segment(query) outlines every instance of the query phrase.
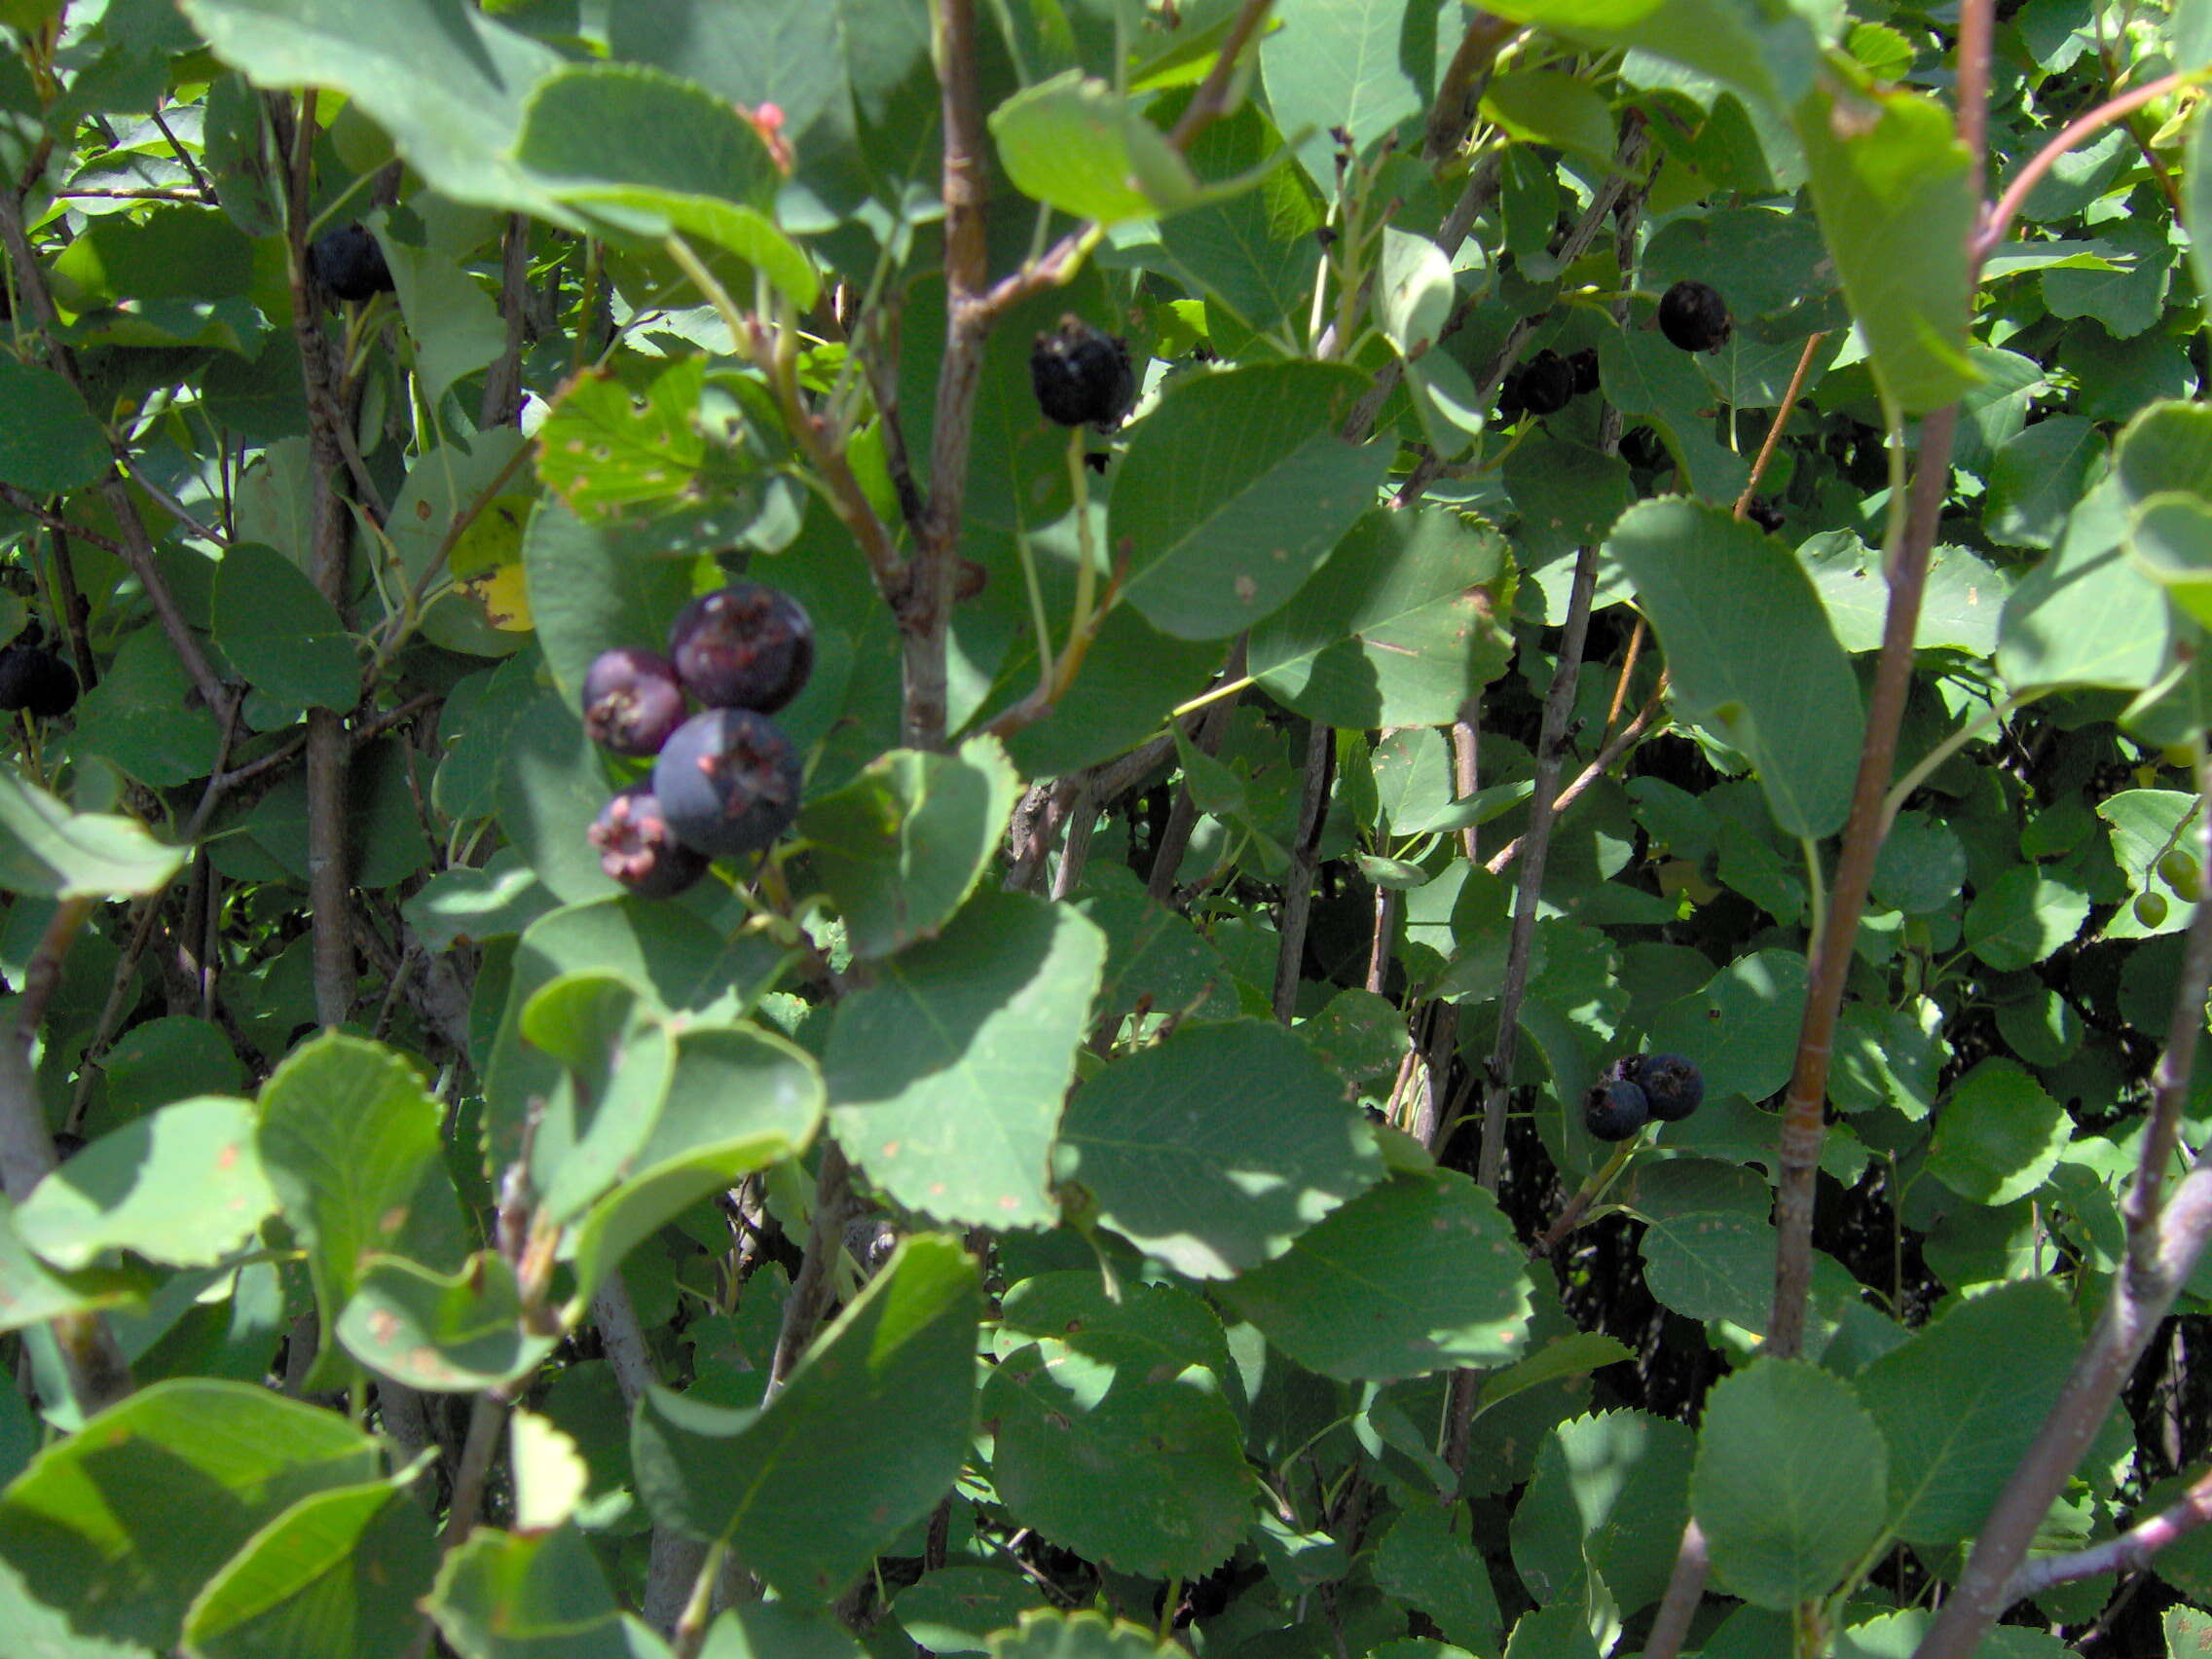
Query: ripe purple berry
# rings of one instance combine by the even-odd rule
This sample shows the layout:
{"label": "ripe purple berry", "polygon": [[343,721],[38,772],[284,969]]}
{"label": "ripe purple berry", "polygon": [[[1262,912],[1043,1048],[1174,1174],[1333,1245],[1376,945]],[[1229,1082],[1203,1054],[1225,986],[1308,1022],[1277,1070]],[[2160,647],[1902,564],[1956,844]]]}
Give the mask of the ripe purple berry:
{"label": "ripe purple berry", "polygon": [[351,302],[365,301],[378,292],[393,292],[395,285],[380,243],[364,226],[354,223],[328,232],[308,247],[308,273],[337,300]]}
{"label": "ripe purple berry", "polygon": [[709,856],[732,856],[765,849],[793,823],[799,803],[801,781],[800,759],[773,721],[751,710],[717,708],[694,717],[680,727],[660,753],[652,772],[652,788],[671,831],[683,844]]}
{"label": "ripe purple berry", "polygon": [[1540,417],[1555,413],[1564,408],[1576,392],[1575,370],[1569,361],[1549,349],[1540,351],[1525,365],[1519,383],[1520,399],[1527,412]]}
{"label": "ripe purple berry", "polygon": [[1659,303],[1658,320],[1661,331],[1671,344],[1685,351],[1700,352],[1714,350],[1726,342],[1732,334],[1732,325],[1723,296],[1707,284],[1684,278],[1668,289]]}
{"label": "ripe purple berry", "polygon": [[1694,1062],[1677,1054],[1659,1053],[1626,1056],[1612,1068],[1620,1078],[1642,1089],[1651,1118],[1664,1122],[1678,1122],[1691,1116],[1702,1102],[1705,1089],[1702,1074]]}
{"label": "ripe purple berry", "polygon": [[692,601],[670,626],[669,654],[682,686],[708,708],[773,712],[791,701],[806,683],[815,658],[811,623],[803,608],[787,595],[757,583],[742,580]]}
{"label": "ripe purple berry", "polygon": [[618,647],[603,652],[589,667],[581,689],[585,728],[592,739],[615,754],[637,756],[656,755],[687,715],[687,704],[674,665],[656,653],[632,647]]}
{"label": "ripe purple berry", "polygon": [[1573,352],[1567,360],[1573,375],[1573,392],[1578,395],[1598,390],[1601,384],[1599,356],[1595,347]]}
{"label": "ripe purple berry", "polygon": [[1043,413],[1055,424],[1072,426],[1088,424],[1106,433],[1117,428],[1134,404],[1137,387],[1125,343],[1070,314],[1063,316],[1056,331],[1037,335],[1030,359],[1032,387]]}
{"label": "ripe purple berry", "polygon": [[711,859],[675,838],[649,785],[639,782],[611,796],[586,834],[600,851],[602,870],[638,896],[654,899],[673,897],[693,885],[707,872]]}
{"label": "ripe purple berry", "polygon": [[1618,1079],[1601,1081],[1590,1090],[1585,1103],[1585,1128],[1597,1139],[1609,1142],[1626,1141],[1643,1127],[1651,1115],[1645,1092],[1635,1083]]}

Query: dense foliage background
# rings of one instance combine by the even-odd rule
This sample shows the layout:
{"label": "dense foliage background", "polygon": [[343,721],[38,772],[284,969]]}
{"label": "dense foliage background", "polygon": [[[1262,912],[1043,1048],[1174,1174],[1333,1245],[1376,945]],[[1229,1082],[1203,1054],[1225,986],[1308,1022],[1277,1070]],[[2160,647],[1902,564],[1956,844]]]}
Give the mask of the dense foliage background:
{"label": "dense foliage background", "polygon": [[[14,765],[0,772],[0,1646],[13,1658],[609,1655],[1330,1659],[2199,1652],[2212,1636],[2207,1326],[2212,1075],[2204,1070],[2212,423],[2206,403],[2212,7],[2201,0],[0,0],[0,682]],[[799,600],[816,631],[812,679],[776,720],[805,761],[796,827],[675,899],[626,895],[585,834],[611,791],[645,773],[585,736],[583,672],[740,572]],[[1032,350],[1093,329],[1125,340],[1139,396],[1127,422],[1063,428],[1039,412]],[[1664,1051],[1703,1070],[1703,1108],[1617,1144],[1588,1133],[1584,1099],[1627,1056]],[[1726,307],[1690,345],[1660,298],[1687,280]]]}

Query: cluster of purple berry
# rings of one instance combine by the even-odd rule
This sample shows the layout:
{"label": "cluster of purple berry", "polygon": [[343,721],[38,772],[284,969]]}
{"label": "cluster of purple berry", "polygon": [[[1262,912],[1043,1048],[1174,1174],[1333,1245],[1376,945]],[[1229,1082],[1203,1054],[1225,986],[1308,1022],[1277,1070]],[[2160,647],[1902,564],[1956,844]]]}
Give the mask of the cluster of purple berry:
{"label": "cluster of purple berry", "polygon": [[1585,1102],[1585,1126],[1596,1139],[1612,1142],[1628,1140],[1651,1121],[1674,1122],[1688,1118],[1702,1102],[1706,1086],[1695,1062],[1675,1054],[1631,1054],[1616,1060],[1590,1089]]}
{"label": "cluster of purple berry", "polygon": [[788,704],[807,682],[815,657],[811,624],[803,608],[789,596],[755,582],[740,581],[694,599],[671,624],[667,655],[631,647],[612,648],[597,657],[586,674],[582,694],[585,726],[592,739],[618,756],[655,758],[650,777],[615,793],[588,831],[606,873],[639,896],[663,899],[684,891],[704,875],[712,859],[764,850],[791,826],[799,805],[801,759],[768,715]]}

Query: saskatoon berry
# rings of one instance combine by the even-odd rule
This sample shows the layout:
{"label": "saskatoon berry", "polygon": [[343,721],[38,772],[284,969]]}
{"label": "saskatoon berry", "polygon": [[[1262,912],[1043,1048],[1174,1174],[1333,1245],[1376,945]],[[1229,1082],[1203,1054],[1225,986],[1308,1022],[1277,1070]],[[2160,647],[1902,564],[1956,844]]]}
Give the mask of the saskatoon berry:
{"label": "saskatoon berry", "polygon": [[1573,374],[1573,390],[1576,395],[1597,391],[1600,387],[1599,357],[1596,349],[1590,348],[1572,353],[1567,360]]}
{"label": "saskatoon berry", "polygon": [[1686,351],[1699,352],[1714,350],[1727,341],[1733,332],[1724,298],[1709,285],[1687,278],[1675,283],[1662,297],[1658,310],[1659,327],[1670,343]]}
{"label": "saskatoon berry", "polygon": [[40,719],[55,719],[69,712],[78,699],[79,687],[75,672],[49,649],[35,645],[16,645],[0,650],[0,711],[24,711]]}
{"label": "saskatoon berry", "polygon": [[1620,457],[1634,467],[1644,470],[1656,470],[1671,463],[1670,455],[1654,429],[1646,425],[1639,425],[1622,434],[1618,448]]}
{"label": "saskatoon berry", "polygon": [[1705,1087],[1701,1072],[1696,1064],[1683,1056],[1663,1053],[1632,1056],[1615,1069],[1643,1091],[1651,1118],[1665,1122],[1678,1122],[1691,1116],[1702,1102]]}
{"label": "saskatoon berry", "polygon": [[682,685],[709,708],[744,708],[765,713],[782,708],[804,687],[812,668],[814,649],[810,620],[801,607],[789,596],[754,582],[742,581],[697,598],[679,614],[669,630],[669,655]]}
{"label": "saskatoon berry", "polygon": [[583,719],[589,737],[615,754],[638,756],[655,755],[687,715],[687,704],[674,666],[664,657],[643,649],[619,647],[603,652],[589,667],[582,687]]}
{"label": "saskatoon berry", "polygon": [[1056,331],[1037,335],[1030,358],[1032,387],[1043,413],[1057,424],[1073,426],[1088,424],[1104,432],[1118,428],[1135,402],[1136,383],[1126,345],[1070,314],[1063,317]]}
{"label": "saskatoon berry", "polygon": [[1746,518],[1766,533],[1773,534],[1780,531],[1786,521],[1786,513],[1768,498],[1754,496],[1746,506]]}
{"label": "saskatoon berry", "polygon": [[1592,1088],[1586,1100],[1585,1126],[1594,1137],[1608,1142],[1626,1141],[1641,1129],[1651,1115],[1645,1092],[1635,1083],[1617,1079],[1601,1083]]}
{"label": "saskatoon berry", "polygon": [[1522,390],[1523,367],[1517,364],[1507,371],[1498,387],[1496,403],[1496,415],[1499,423],[1509,424],[1517,421],[1526,411]]}
{"label": "saskatoon berry", "polygon": [[337,300],[351,302],[365,301],[380,292],[392,292],[395,285],[380,244],[365,227],[355,223],[328,232],[308,248],[309,274]]}
{"label": "saskatoon berry", "polygon": [[715,708],[688,719],[670,739],[653,765],[652,788],[674,836],[696,851],[713,856],[731,856],[765,849],[789,827],[797,813],[801,779],[800,760],[775,723],[751,710]]}
{"label": "saskatoon berry", "polygon": [[640,898],[670,898],[694,885],[706,872],[711,862],[706,855],[677,841],[648,784],[639,783],[620,791],[610,798],[587,832],[590,842],[600,850],[602,869]]}
{"label": "saskatoon berry", "polygon": [[2157,863],[2157,872],[2176,896],[2187,902],[2195,902],[2201,894],[2201,872],[2196,859],[2181,847],[2170,849]]}
{"label": "saskatoon berry", "polygon": [[1520,399],[1530,415],[1547,416],[1564,408],[1575,393],[1575,372],[1570,362],[1548,349],[1538,352],[1524,368],[1520,383]]}
{"label": "saskatoon berry", "polygon": [[2156,928],[2163,924],[2169,911],[2169,905],[2165,896],[2155,891],[2146,891],[2137,895],[2133,902],[2133,911],[2138,923],[2149,928]]}

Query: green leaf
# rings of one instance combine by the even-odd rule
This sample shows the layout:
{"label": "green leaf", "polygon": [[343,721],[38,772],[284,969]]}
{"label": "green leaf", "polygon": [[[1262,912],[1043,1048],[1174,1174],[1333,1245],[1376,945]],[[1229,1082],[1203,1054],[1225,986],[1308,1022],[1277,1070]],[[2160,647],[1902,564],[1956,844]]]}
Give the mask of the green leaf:
{"label": "green leaf", "polygon": [[2198,496],[2164,491],[2146,499],[2132,516],[2127,547],[2141,569],[2162,587],[2177,606],[2200,625],[2212,627],[2212,503]]}
{"label": "green leaf", "polygon": [[2036,1438],[2070,1375],[2080,1335],[2064,1292],[2053,1280],[2003,1284],[1953,1307],[1859,1375],[1858,1393],[1889,1444],[1891,1524],[1905,1542],[1939,1551],[1964,1542],[1981,1530],[1994,1497]]}
{"label": "green leaf", "polygon": [[1668,1004],[1653,1023],[1650,1042],[1654,1051],[1682,1053],[1693,1059],[1704,1073],[1709,1098],[1734,1093],[1758,1102],[1778,1092],[1788,1083],[1793,1062],[1808,976],[1806,960],[1794,951],[1768,949],[1741,956],[1715,974],[1700,991]]}
{"label": "green leaf", "polygon": [[2092,422],[2060,414],[2031,425],[2000,447],[1990,466],[1985,512],[1989,537],[2007,546],[2048,548],[2064,534],[2069,514],[2101,468],[2105,453],[2104,438]]}
{"label": "green leaf", "polygon": [[369,1369],[415,1388],[438,1392],[467,1392],[507,1384],[531,1374],[560,1341],[558,1329],[532,1330],[512,1266],[494,1251],[479,1251],[450,1276],[396,1256],[369,1255],[359,1264],[355,1291],[335,1323],[336,1336],[346,1350]]}
{"label": "green leaf", "polygon": [[425,1609],[461,1659],[666,1659],[668,1649],[644,1624],[618,1610],[592,1544],[571,1525],[529,1536],[481,1527],[445,1557]]}
{"label": "green leaf", "polygon": [[927,1573],[922,1580],[899,1592],[892,1610],[900,1626],[926,1652],[939,1655],[988,1654],[988,1635],[1011,1629],[1021,1615],[1044,1607],[1043,1592],[1013,1570],[975,1564],[955,1563]]}
{"label": "green leaf", "polygon": [[990,114],[989,126],[1009,178],[1028,197],[1079,218],[1106,224],[1168,213],[1236,193],[1254,180],[1206,187],[1197,180],[1185,159],[1135,106],[1103,82],[1071,69],[1014,93]]}
{"label": "green leaf", "polygon": [[2078,935],[2091,908],[2086,895],[2062,873],[2028,866],[2015,866],[2003,871],[1976,894],[1965,916],[1964,934],[1967,945],[1989,967],[2003,971],[2022,970],[2049,957]]}
{"label": "green leaf", "polygon": [[322,1492],[300,1501],[253,1537],[196,1597],[185,1626],[185,1641],[196,1659],[292,1659],[307,1653],[395,1653],[404,1649],[422,1623],[416,1602],[429,1590],[438,1563],[430,1521],[408,1495],[405,1476]]}
{"label": "green leaf", "polygon": [[1191,1293],[1162,1286],[1126,1286],[1118,1309],[1092,1275],[1052,1274],[1045,1285],[1030,1280],[1009,1298],[1010,1323],[982,1396],[982,1417],[994,1427],[992,1478],[1011,1515],[1062,1545],[1134,1574],[1195,1576],[1224,1560],[1247,1528],[1255,1493],[1235,1416],[1221,1392],[1227,1352],[1218,1322]]}
{"label": "green leaf", "polygon": [[1260,64],[1271,110],[1285,133],[1292,136],[1305,170],[1324,188],[1332,182],[1333,127],[1348,131],[1355,152],[1365,153],[1374,143],[1426,107],[1434,88],[1435,64],[1412,45],[1427,37],[1410,25],[1407,0],[1289,0],[1273,13],[1280,24],[1260,42]]}
{"label": "green leaf", "polygon": [[1633,1357],[1633,1352],[1615,1339],[1595,1333],[1581,1333],[1555,1339],[1523,1359],[1484,1379],[1477,1404],[1477,1415],[1528,1389],[1564,1378],[1577,1376]]}
{"label": "green leaf", "polygon": [[214,633],[225,654],[251,685],[285,706],[303,710],[317,707],[350,714],[361,695],[361,665],[337,610],[295,564],[272,547],[240,541],[228,547],[214,576]]}
{"label": "green leaf", "polygon": [[1124,594],[1150,623],[1177,638],[1209,639],[1234,635],[1281,608],[1314,571],[1356,519],[1371,506],[1396,447],[1389,439],[1353,447],[1335,434],[1367,382],[1348,367],[1309,363],[1279,363],[1181,377],[1136,430],[1114,486],[1111,521],[1114,542],[1129,548]]}
{"label": "green leaf", "polygon": [[1515,138],[1574,153],[1583,161],[1609,171],[1616,155],[1615,122],[1604,97],[1589,82],[1570,74],[1544,70],[1510,70],[1492,76],[1482,95],[1483,113]]}
{"label": "green leaf", "polygon": [[1451,262],[1442,249],[1429,240],[1386,225],[1376,274],[1375,308],[1379,323],[1402,356],[1417,357],[1436,343],[1456,300],[1456,291]]}
{"label": "green leaf", "polygon": [[1793,11],[1766,9],[1750,0],[1510,0],[1495,9],[1498,16],[1608,49],[1635,48],[1680,64],[1741,92],[1756,102],[1788,105],[1810,84],[1820,49],[1805,17]]}
{"label": "green leaf", "polygon": [[1691,1487],[1692,1510],[1707,1537],[1713,1571],[1720,1586],[1757,1606],[1785,1609],[1830,1593],[1881,1529],[1885,1512],[1890,1448],[1847,1382],[1801,1360],[1762,1358],[1718,1383],[1708,1398]]}
{"label": "green leaf", "polygon": [[575,230],[582,226],[524,172],[513,153],[527,92],[562,63],[551,48],[496,23],[460,0],[182,0],[183,10],[218,55],[263,88],[321,87],[344,92],[350,103],[389,132],[401,155],[443,195],[469,204],[534,212]]}
{"label": "green leaf", "polygon": [[1182,1649],[1172,1642],[1163,1642],[1140,1626],[1091,1610],[1066,1612],[1051,1607],[1022,1614],[1017,1629],[996,1633],[988,1639],[990,1659],[1170,1659]]}
{"label": "green leaf", "polygon": [[1432,1622],[1447,1639],[1474,1652],[1494,1652],[1503,1624],[1482,1550],[1460,1530],[1465,1516],[1460,1504],[1416,1500],[1401,1510],[1374,1553],[1371,1565],[1379,1590]]}
{"label": "green leaf", "polygon": [[[328,1031],[305,1044],[285,1059],[262,1089],[256,1146],[294,1236],[307,1253],[322,1332],[331,1332],[357,1286],[362,1264],[372,1252],[404,1250],[424,1236],[435,1204],[453,1208],[438,1161],[443,1109],[403,1055],[358,1038]],[[346,1372],[334,1346],[325,1339],[313,1373],[318,1388],[344,1382]]]}
{"label": "green leaf", "polygon": [[1120,1060],[1084,1084],[1069,1101],[1052,1170],[1060,1188],[1081,1187],[1095,1200],[1104,1223],[1193,1278],[1225,1278],[1281,1254],[1298,1235],[1382,1177],[1382,1165],[1361,1115],[1347,1102],[1344,1088],[1294,1036],[1270,1021],[1184,1027],[1162,1043]]}
{"label": "green leaf", "polygon": [[216,1265],[247,1241],[277,1203],[253,1146],[253,1107],[243,1100],[208,1096],[167,1105],[101,1136],[39,1182],[15,1213],[16,1233],[37,1253],[62,1270],[84,1269],[109,1250],[129,1249],[153,1261],[183,1267]]}
{"label": "green leaf", "polygon": [[1795,112],[1795,126],[1811,170],[1810,189],[1820,224],[1879,382],[1909,415],[1929,412],[1955,400],[1977,377],[1967,351],[1970,298],[1966,241],[1977,213],[1968,183],[1970,156],[1954,132],[1951,113],[1934,98],[1908,91],[1860,95],[1824,86],[1808,93]]}
{"label": "green leaf", "polygon": [[193,1378],[156,1382],[89,1420],[80,1432],[46,1448],[0,1496],[0,1559],[86,1637],[143,1642],[166,1652],[177,1642],[189,1608],[212,1576],[260,1530],[308,1495],[377,1478],[377,1444],[336,1414],[283,1397],[259,1385]]}
{"label": "green leaf", "polygon": [[644,1146],[632,1158],[635,1173],[593,1206],[576,1228],[571,1315],[579,1319],[599,1284],[631,1248],[689,1206],[751,1173],[801,1151],[823,1120],[826,1090],[813,1056],[778,1036],[747,1027],[686,1029],[680,1034],[667,1098]]}
{"label": "green leaf", "polygon": [[[2189,243],[2197,293],[2212,292],[2212,120],[2200,103],[2188,143],[2185,169],[2186,178],[2183,218],[2189,232]],[[2194,19],[2199,55],[2204,42],[2204,15],[2199,11],[2189,15]]]}
{"label": "green leaf", "polygon": [[1397,512],[1377,508],[1365,514],[1290,604],[1252,632],[1248,670],[1265,690],[1308,718],[1343,728],[1406,727],[1448,724],[1458,718],[1462,704],[1502,672],[1513,648],[1507,625],[1516,581],[1502,536],[1447,509]]}
{"label": "green leaf", "polygon": [[2028,1070],[2011,1059],[1993,1057],[1982,1061],[1959,1081],[1938,1112],[1927,1163],[1928,1172],[1960,1196],[1984,1205],[2007,1204],[2035,1191],[2053,1168],[2069,1138],[2072,1125],[2063,1106],[2046,1093]]}
{"label": "green leaf", "polygon": [[805,255],[776,226],[771,215],[780,173],[759,131],[731,103],[690,80],[638,63],[595,63],[566,67],[538,83],[526,101],[515,156],[547,195],[629,235],[658,239],[675,232],[702,239],[756,266],[802,312],[813,307],[820,282]]}
{"label": "green leaf", "polygon": [[0,1332],[12,1331],[67,1314],[124,1304],[143,1305],[148,1287],[144,1272],[128,1269],[98,1269],[71,1274],[57,1273],[36,1258],[18,1234],[15,1223],[15,1206],[0,1195]]}
{"label": "green leaf", "polygon": [[1513,1563],[1541,1604],[1585,1598],[1628,1615],[1658,1600],[1665,1588],[1688,1512],[1688,1491],[1695,1450],[1694,1435],[1679,1424],[1640,1412],[1624,1411],[1575,1419],[1551,1430],[1537,1453],[1534,1477],[1513,1518]]}
{"label": "green leaf", "polygon": [[57,372],[9,356],[0,358],[0,480],[41,496],[82,488],[106,476],[113,465],[106,434],[87,407],[84,396]]}
{"label": "green leaf", "polygon": [[902,1203],[936,1217],[996,1227],[1050,1227],[1059,1216],[1048,1189],[1052,1136],[1106,960],[1105,937],[1080,914],[1027,895],[987,892],[971,901],[936,940],[911,946],[883,963],[874,981],[840,1003],[830,1035],[826,1063],[834,1130],[855,1161]]}
{"label": "green leaf", "polygon": [[[2092,489],[2075,507],[2055,549],[2019,582],[2008,598],[2001,616],[1997,666],[2007,685],[2016,694],[2071,685],[2140,689],[2154,682],[2164,666],[2173,623],[2170,608],[2161,590],[2127,556],[2126,449],[2123,443],[2120,472]],[[2168,467],[2145,466],[2145,480],[2163,484]]]}
{"label": "green leaf", "polygon": [[560,976],[534,992],[520,1010],[523,1041],[558,1061],[566,1074],[544,1101],[532,1153],[532,1176],[542,1217],[566,1222],[631,1171],[660,1113],[674,1073],[675,1039],[648,992],[622,976],[584,970]]}
{"label": "green leaf", "polygon": [[1753,760],[1777,825],[1791,835],[1817,837],[1838,830],[1847,816],[1863,722],[1857,682],[1803,568],[1771,538],[1716,509],[1676,498],[1643,502],[1620,518],[1606,546],[1636,585],[1637,599],[1664,645],[1676,702],[1689,719],[1711,724]]}
{"label": "green leaf", "polygon": [[720,1410],[655,1387],[639,1404],[631,1445],[639,1493],[657,1520],[700,1538],[727,1537],[740,1558],[789,1598],[829,1601],[907,1524],[924,1516],[951,1486],[969,1448],[980,1294],[976,1265],[953,1237],[924,1234],[906,1237],[882,1272],[815,1343],[776,1398],[758,1412]]}
{"label": "green leaf", "polygon": [[846,788],[806,803],[798,830],[812,845],[815,870],[845,922],[848,943],[857,957],[880,957],[940,933],[993,862],[1022,785],[996,739],[981,736],[964,744],[956,756],[903,749],[885,754]]}
{"label": "green leaf", "polygon": [[1457,1171],[1439,1170],[1427,1175],[1400,1175],[1349,1200],[1299,1236],[1285,1255],[1246,1272],[1223,1288],[1223,1297],[1268,1335],[1271,1342],[1310,1370],[1343,1381],[1393,1381],[1456,1368],[1504,1364],[1519,1358],[1527,1334],[1530,1295],[1525,1256],[1490,1196]]}
{"label": "green leaf", "polygon": [[[436,401],[456,383],[489,365],[505,348],[506,327],[501,313],[471,274],[446,252],[411,247],[387,236],[383,240],[398,302],[415,344],[415,359],[424,397]],[[456,560],[457,574],[471,573]]]}
{"label": "green leaf", "polygon": [[0,887],[28,899],[108,899],[155,893],[166,887],[182,864],[183,852],[155,840],[136,820],[116,815],[71,812],[58,798],[23,781],[13,768],[0,769]]}
{"label": "green leaf", "polygon": [[2116,449],[2118,484],[2129,501],[2139,503],[2167,491],[2203,496],[2212,467],[2212,409],[2194,403],[2162,401],[2146,408],[2123,431]]}

